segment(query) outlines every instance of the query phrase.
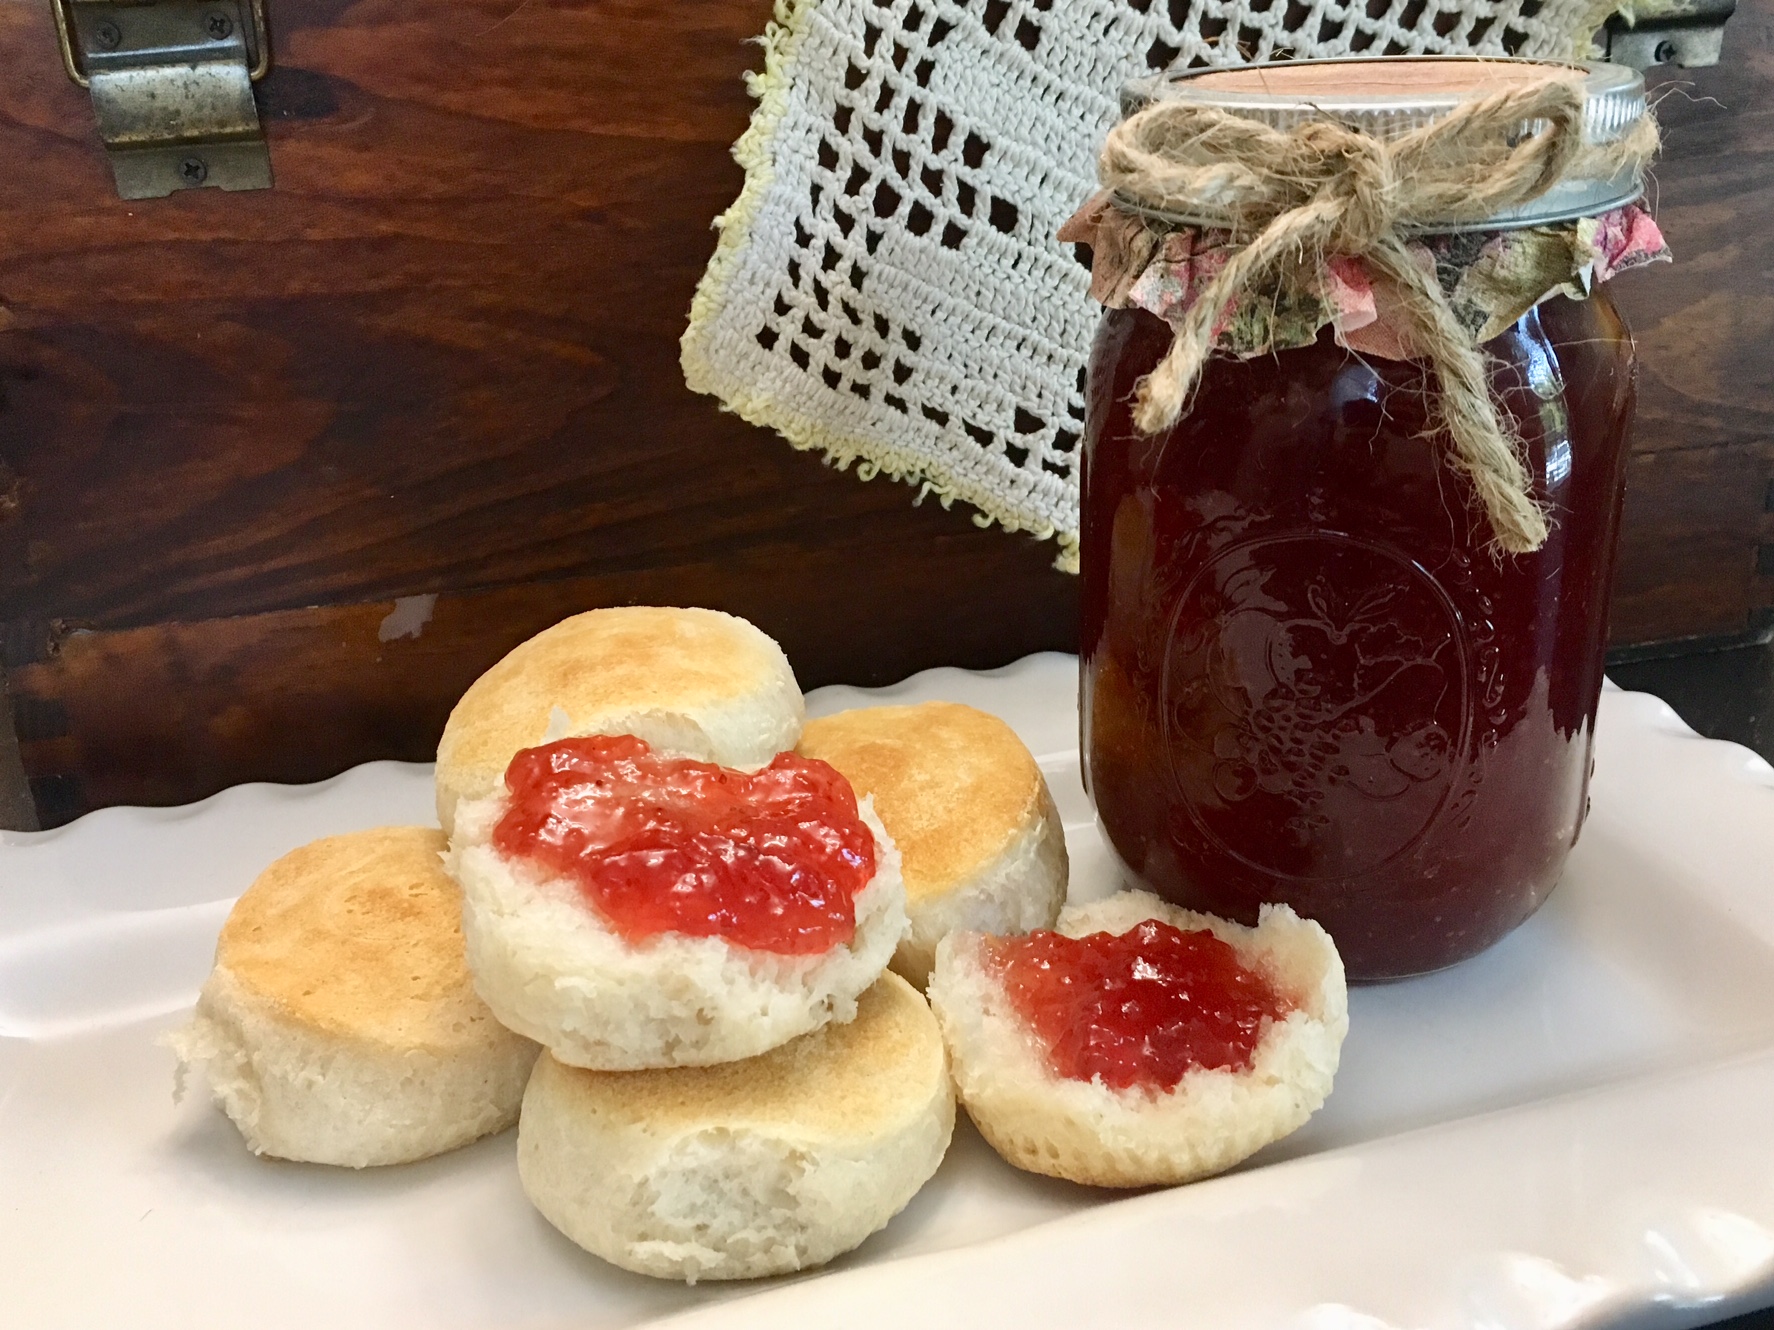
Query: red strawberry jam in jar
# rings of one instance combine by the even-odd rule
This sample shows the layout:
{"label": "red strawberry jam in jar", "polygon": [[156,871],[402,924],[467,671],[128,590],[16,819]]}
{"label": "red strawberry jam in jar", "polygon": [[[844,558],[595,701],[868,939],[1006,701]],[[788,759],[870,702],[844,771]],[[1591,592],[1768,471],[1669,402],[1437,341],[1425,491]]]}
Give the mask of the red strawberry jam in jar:
{"label": "red strawberry jam in jar", "polygon": [[505,855],[527,858],[571,880],[614,931],[633,944],[663,933],[720,937],[738,946],[789,955],[820,953],[853,940],[856,896],[875,875],[877,848],[848,781],[828,763],[784,752],[755,774],[656,753],[638,737],[616,736],[567,739],[520,751],[506,770],[509,806],[493,830],[493,844]]}
{"label": "red strawberry jam in jar", "polygon": [[1169,78],[1136,90],[1103,156],[1104,191],[1060,234],[1092,245],[1092,291],[1106,306],[1090,361],[1082,505],[1082,738],[1085,778],[1105,834],[1128,876],[1175,903],[1253,923],[1263,902],[1285,902],[1332,933],[1352,980],[1379,980],[1441,969],[1491,945],[1527,918],[1554,888],[1584,818],[1634,382],[1633,344],[1601,284],[1615,272],[1667,256],[1654,222],[1634,204],[1655,138],[1635,71],[1523,61],[1388,59],[1256,67]]}

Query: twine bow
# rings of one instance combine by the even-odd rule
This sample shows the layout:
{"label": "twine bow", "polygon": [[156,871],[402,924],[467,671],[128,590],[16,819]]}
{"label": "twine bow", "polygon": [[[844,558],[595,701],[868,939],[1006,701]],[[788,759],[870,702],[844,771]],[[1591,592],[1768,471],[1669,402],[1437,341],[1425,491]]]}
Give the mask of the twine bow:
{"label": "twine bow", "polygon": [[1435,274],[1412,257],[1399,228],[1444,228],[1477,223],[1538,198],[1565,177],[1604,178],[1648,164],[1659,139],[1648,111],[1626,135],[1605,144],[1584,145],[1581,86],[1567,74],[1463,102],[1448,115],[1389,142],[1323,117],[1284,130],[1184,100],[1159,100],[1125,120],[1107,138],[1099,164],[1102,183],[1118,197],[1139,207],[1211,219],[1241,245],[1178,323],[1170,351],[1138,387],[1134,423],[1149,435],[1171,427],[1185,408],[1226,312],[1244,290],[1319,265],[1327,255],[1359,257],[1398,293],[1405,331],[1435,369],[1456,462],[1471,480],[1502,549],[1521,554],[1541,548],[1548,535],[1547,517],[1533,498],[1519,438],[1488,392],[1486,358],[1454,314]]}

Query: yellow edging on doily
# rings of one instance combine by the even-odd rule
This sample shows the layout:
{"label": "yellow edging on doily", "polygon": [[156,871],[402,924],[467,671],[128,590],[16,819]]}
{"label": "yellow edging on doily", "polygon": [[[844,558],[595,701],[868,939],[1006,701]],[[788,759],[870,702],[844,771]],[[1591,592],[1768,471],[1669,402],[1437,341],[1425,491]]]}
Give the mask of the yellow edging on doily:
{"label": "yellow edging on doily", "polygon": [[964,479],[892,445],[834,433],[821,421],[804,417],[755,390],[735,385],[725,394],[717,390],[715,369],[700,350],[701,334],[718,316],[774,174],[771,146],[786,109],[794,59],[819,0],[777,0],[773,19],[764,33],[765,66],[761,75],[747,75],[747,87],[758,103],[747,129],[734,146],[733,155],[745,172],[744,185],[735,203],[713,222],[721,238],[691,302],[689,322],[680,344],[681,367],[690,390],[719,397],[725,407],[752,424],[775,430],[798,450],[822,452],[827,463],[843,470],[855,465],[860,478],[867,480],[882,472],[897,481],[920,485],[918,499],[933,493],[945,508],[958,499],[978,510],[973,520],[980,526],[1000,525],[1009,532],[1024,531],[1061,544],[1056,567],[1075,574],[1078,567],[1078,535],[1025,524]]}

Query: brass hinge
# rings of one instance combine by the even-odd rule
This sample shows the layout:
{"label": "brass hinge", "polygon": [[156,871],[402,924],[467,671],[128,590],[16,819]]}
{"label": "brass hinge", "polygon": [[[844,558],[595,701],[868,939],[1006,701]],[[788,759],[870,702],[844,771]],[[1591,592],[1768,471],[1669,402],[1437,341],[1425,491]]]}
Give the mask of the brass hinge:
{"label": "brass hinge", "polygon": [[1670,63],[1684,68],[1711,67],[1719,62],[1725,25],[1735,10],[1736,0],[1638,0],[1626,10],[1610,18],[1602,34],[1608,60],[1642,69]]}
{"label": "brass hinge", "polygon": [[64,66],[72,81],[89,89],[121,198],[158,198],[182,189],[205,187],[238,190],[269,188],[272,183],[269,155],[250,85],[270,68],[270,46],[263,0],[155,0],[135,4],[101,0],[52,0]]}

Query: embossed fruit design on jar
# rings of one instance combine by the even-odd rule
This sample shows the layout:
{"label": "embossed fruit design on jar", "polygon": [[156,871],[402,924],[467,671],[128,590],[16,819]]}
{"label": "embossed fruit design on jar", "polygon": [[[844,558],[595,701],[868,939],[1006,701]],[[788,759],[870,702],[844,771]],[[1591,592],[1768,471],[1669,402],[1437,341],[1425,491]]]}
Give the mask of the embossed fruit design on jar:
{"label": "embossed fruit design on jar", "polygon": [[[1555,886],[1584,816],[1634,380],[1632,340],[1600,284],[1615,271],[1666,256],[1653,222],[1632,204],[1654,139],[1635,72],[1512,61],[1417,60],[1305,63],[1173,78],[1144,91],[1104,154],[1106,192],[1061,233],[1093,245],[1093,291],[1107,306],[1091,359],[1083,500],[1082,738],[1086,779],[1105,833],[1128,875],[1177,903],[1253,922],[1263,901],[1284,901],[1331,931],[1353,979],[1385,979],[1439,969],[1489,946],[1529,916]],[[1203,197],[1223,150],[1263,198]],[[1527,181],[1512,192],[1442,188],[1463,171],[1490,183],[1511,172]],[[1265,162],[1285,184],[1264,195]],[[1294,229],[1263,253],[1268,228]]]}

